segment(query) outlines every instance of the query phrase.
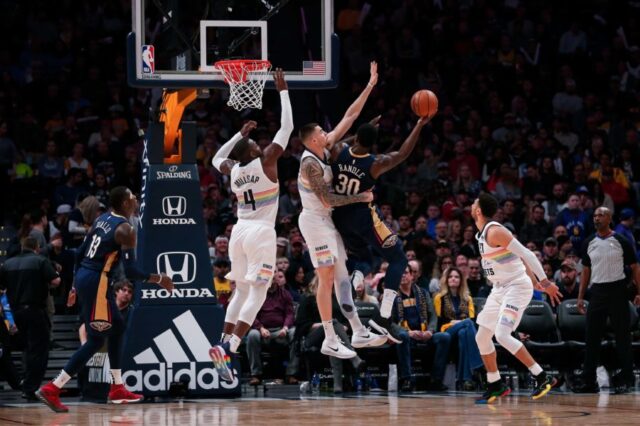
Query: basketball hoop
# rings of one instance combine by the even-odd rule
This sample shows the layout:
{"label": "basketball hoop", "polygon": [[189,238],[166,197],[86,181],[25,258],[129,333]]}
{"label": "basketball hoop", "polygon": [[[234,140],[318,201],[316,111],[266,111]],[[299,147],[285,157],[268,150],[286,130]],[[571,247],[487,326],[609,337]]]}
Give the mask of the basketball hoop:
{"label": "basketball hoop", "polygon": [[248,108],[254,108],[261,109],[264,86],[272,64],[266,60],[223,60],[215,63],[214,65],[223,75],[225,82],[229,84],[230,90],[230,96],[227,104],[239,111]]}

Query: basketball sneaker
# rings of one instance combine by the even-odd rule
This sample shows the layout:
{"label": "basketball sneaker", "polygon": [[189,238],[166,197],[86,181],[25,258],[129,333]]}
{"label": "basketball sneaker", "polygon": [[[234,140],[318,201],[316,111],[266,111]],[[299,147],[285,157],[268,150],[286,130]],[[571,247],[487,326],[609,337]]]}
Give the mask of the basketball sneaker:
{"label": "basketball sneaker", "polygon": [[355,348],[376,347],[380,346],[386,343],[388,337],[383,335],[373,333],[369,328],[362,328],[361,330],[353,334],[351,341],[351,345]]}
{"label": "basketball sneaker", "polygon": [[544,396],[557,384],[557,380],[553,376],[549,375],[543,371],[538,376],[534,376],[536,384],[532,393],[531,394],[531,398],[535,400],[540,398]]}
{"label": "basketball sneaker", "polygon": [[229,342],[225,343],[219,344],[209,349],[209,355],[214,364],[214,366],[221,379],[225,381],[230,382],[234,380],[234,374],[232,369],[231,356],[230,357],[231,352]]}
{"label": "basketball sneaker", "polygon": [[396,344],[400,344],[403,342],[400,338],[395,332],[391,326],[390,318],[385,318],[379,315],[374,319],[369,319],[369,326],[381,335],[385,336],[389,340]]}
{"label": "basketball sneaker", "polygon": [[52,411],[59,413],[64,413],[69,411],[67,406],[63,405],[60,400],[59,396],[61,392],[61,389],[54,385],[52,381],[39,388],[35,393],[38,399],[48,406]]}
{"label": "basketball sneaker", "polygon": [[341,359],[349,359],[353,358],[357,355],[356,352],[348,348],[338,339],[334,341],[331,341],[325,338],[321,347],[321,353],[323,354]]}
{"label": "basketball sneaker", "polygon": [[488,383],[487,388],[483,395],[474,402],[477,404],[490,404],[494,402],[500,397],[506,396],[512,391],[501,379],[496,382],[492,383]]}
{"label": "basketball sneaker", "polygon": [[123,384],[115,385],[117,384],[111,384],[108,396],[108,404],[115,404],[136,403],[143,400],[143,395],[133,393],[127,390]]}

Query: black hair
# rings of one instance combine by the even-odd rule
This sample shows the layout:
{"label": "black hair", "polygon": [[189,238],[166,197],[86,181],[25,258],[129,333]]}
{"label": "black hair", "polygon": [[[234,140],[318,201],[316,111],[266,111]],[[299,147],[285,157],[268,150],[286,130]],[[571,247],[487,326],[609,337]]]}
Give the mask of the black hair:
{"label": "black hair", "polygon": [[498,202],[494,197],[487,193],[481,193],[478,198],[479,202],[479,206],[483,216],[487,218],[492,218],[496,214],[498,207]]}
{"label": "black hair", "polygon": [[308,138],[310,134],[312,134],[319,125],[318,123],[313,122],[311,123],[306,124],[300,128],[299,132],[299,136],[303,143],[304,143],[307,138]]}
{"label": "black hair", "polygon": [[30,250],[35,251],[39,246],[37,239],[33,237],[28,236],[21,239],[21,246],[22,250]]}
{"label": "black hair", "polygon": [[126,280],[122,280],[117,282],[113,285],[114,292],[116,292],[126,287],[130,288],[133,293],[134,288],[133,284],[130,281]]}
{"label": "black hair", "polygon": [[364,147],[370,148],[377,142],[378,134],[378,129],[370,123],[365,123],[360,126],[357,131],[357,140],[358,144]]}
{"label": "black hair", "polygon": [[34,209],[30,214],[32,223],[35,224],[39,223],[42,219],[42,218],[46,216],[45,212],[41,209]]}
{"label": "black hair", "polygon": [[230,154],[230,158],[237,161],[243,161],[249,150],[250,146],[249,141],[251,140],[248,138],[243,138],[235,145]]}
{"label": "black hair", "polygon": [[118,210],[122,209],[123,202],[130,198],[130,191],[127,187],[123,186],[119,186],[114,188],[110,191],[109,200],[110,205],[113,209]]}

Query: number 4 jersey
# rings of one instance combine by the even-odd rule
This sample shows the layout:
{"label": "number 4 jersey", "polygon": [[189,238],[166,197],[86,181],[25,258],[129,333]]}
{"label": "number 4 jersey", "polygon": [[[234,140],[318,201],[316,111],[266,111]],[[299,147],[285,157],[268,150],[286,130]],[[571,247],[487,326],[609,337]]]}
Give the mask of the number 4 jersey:
{"label": "number 4 jersey", "polygon": [[236,196],[238,201],[238,216],[239,220],[261,221],[274,225],[277,216],[279,195],[279,183],[271,181],[264,172],[260,158],[257,158],[252,161],[244,165],[239,163],[233,166],[230,176],[231,180],[231,189]]}
{"label": "number 4 jersey", "polygon": [[110,212],[102,215],[97,218],[86,238],[87,243],[84,245],[85,249],[81,263],[81,267],[96,271],[107,271],[112,270],[115,263],[119,260],[120,246],[115,239],[115,234],[117,227],[128,221],[125,217]]}

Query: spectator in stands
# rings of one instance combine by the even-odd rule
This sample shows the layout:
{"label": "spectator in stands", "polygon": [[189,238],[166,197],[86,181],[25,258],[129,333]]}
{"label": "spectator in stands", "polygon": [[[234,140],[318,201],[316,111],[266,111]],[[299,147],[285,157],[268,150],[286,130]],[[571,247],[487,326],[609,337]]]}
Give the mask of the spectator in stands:
{"label": "spectator in stands", "polygon": [[[431,378],[429,390],[440,391],[448,390],[443,381],[451,338],[450,334],[437,332],[437,316],[429,292],[424,290],[412,283],[411,269],[407,267],[403,275],[393,311],[394,326],[403,343],[397,345],[398,359],[398,386],[403,391],[411,391],[413,387],[411,361],[412,348],[435,349],[435,356],[433,366],[431,370]],[[418,343],[426,344],[426,348]]]}
{"label": "spectator in stands", "polygon": [[52,189],[59,179],[61,179],[65,172],[64,165],[64,161],[57,154],[57,146],[54,140],[50,140],[47,142],[45,154],[40,159],[38,163],[38,176],[43,180],[45,185],[49,188]]}
{"label": "spectator in stands", "polygon": [[565,186],[561,183],[554,183],[552,191],[552,198],[546,201],[543,201],[542,206],[545,210],[545,215],[544,219],[551,224],[556,223],[556,218],[559,213],[567,206],[567,200],[565,192]]}
{"label": "spectator in stands", "polygon": [[431,280],[429,284],[429,291],[432,295],[440,291],[440,278],[442,277],[444,270],[454,265],[453,257],[449,255],[444,255],[446,256],[439,257],[434,267]]}
{"label": "spectator in stands", "polygon": [[463,390],[470,391],[476,389],[476,384],[472,381],[474,370],[482,368],[483,364],[475,339],[476,331],[475,325],[472,320],[475,316],[475,307],[467,285],[465,274],[457,267],[450,267],[444,273],[440,282],[440,290],[433,299],[434,308],[438,319],[438,329],[449,334],[452,340],[457,339],[458,345],[457,380]]}
{"label": "spectator in stands", "polygon": [[76,201],[83,190],[84,173],[81,169],[75,168],[67,170],[67,179],[66,183],[57,187],[54,196],[54,203],[57,207],[62,204],[76,205]]}
{"label": "spectator in stands", "polygon": [[65,160],[65,171],[69,174],[72,169],[78,169],[84,172],[88,178],[93,179],[93,168],[91,164],[88,159],[84,157],[85,145],[79,142],[73,145],[72,155]]}
{"label": "spectator in stands", "polygon": [[543,242],[551,233],[551,227],[548,222],[544,219],[545,213],[544,207],[536,203],[531,209],[531,214],[528,222],[524,225],[519,233],[519,239],[523,242],[533,241],[536,245],[540,246]]}
{"label": "spectator in stands", "polygon": [[283,237],[278,237],[277,240],[277,250],[276,255],[278,258],[282,257],[286,257],[288,253],[289,244],[289,240],[287,238]]}
{"label": "spectator in stands", "polygon": [[305,249],[304,244],[304,239],[298,234],[296,234],[290,238],[291,249],[289,256],[290,264],[290,268],[295,268],[301,267],[304,269],[305,273],[312,272],[314,269],[309,256]]}
{"label": "spectator in stands", "polygon": [[638,249],[635,238],[633,233],[635,218],[635,213],[633,209],[629,208],[624,208],[620,213],[620,222],[614,229],[615,232],[623,236],[630,242],[633,249],[637,257],[639,256]]}
{"label": "spectator in stands", "polygon": [[290,218],[296,216],[300,213],[302,208],[297,179],[293,178],[288,180],[286,184],[287,192],[281,196],[279,201],[278,218],[280,223],[286,216]]}
{"label": "spectator in stands", "polygon": [[463,235],[463,239],[461,244],[459,253],[464,255],[468,258],[474,258],[480,256],[475,235],[475,227],[472,225],[468,225],[464,227]]}
{"label": "spectator in stands", "polygon": [[467,284],[472,297],[488,297],[491,290],[491,286],[487,281],[482,272],[481,262],[479,258],[471,258],[468,260],[469,274],[467,278]]}
{"label": "spectator in stands", "polygon": [[230,270],[231,264],[229,260],[223,257],[215,258],[213,265],[214,279],[214,285],[218,301],[222,306],[226,309],[234,287],[231,281],[226,278],[226,276]]}
{"label": "spectator in stands", "polygon": [[49,222],[49,240],[55,235],[60,234],[61,236],[65,247],[69,246],[70,240],[70,235],[68,229],[68,217],[72,210],[71,206],[67,204],[63,204],[58,206],[56,210],[56,214],[53,220]]}
{"label": "spectator in stands", "polygon": [[359,282],[355,289],[356,295],[355,302],[370,303],[375,304],[379,308],[379,302],[374,296],[367,294],[364,282]]}
{"label": "spectator in stands", "polygon": [[78,206],[69,215],[68,230],[71,236],[71,247],[75,248],[79,247],[88,231],[99,214],[100,204],[96,197],[88,195],[88,197],[85,192],[84,196],[80,196]]}
{"label": "spectator in stands", "polygon": [[289,347],[289,357],[286,372],[286,384],[297,384],[295,376],[298,364],[294,342],[295,331],[293,301],[289,292],[274,279],[267,293],[265,301],[256,318],[247,336],[246,347],[251,373],[250,385],[256,386],[261,383],[263,371],[261,353],[264,346],[270,346],[272,350],[274,345]]}
{"label": "spectator in stands", "polygon": [[462,254],[458,254],[458,256],[456,256],[455,263],[455,267],[459,269],[465,278],[468,276],[469,272],[468,262],[469,260],[466,256]]}
{"label": "spectator in stands", "polygon": [[429,285],[430,281],[423,275],[422,261],[415,259],[412,260],[409,260],[408,264],[411,269],[412,277],[412,284],[415,284],[424,290],[429,291]]}
{"label": "spectator in stands", "polygon": [[[318,282],[317,276],[314,276],[309,285],[308,290],[302,299],[298,308],[295,320],[295,338],[301,341],[304,337],[303,349],[319,348],[324,338],[324,331],[318,310],[316,297]],[[350,344],[350,339],[346,333],[346,327],[336,319],[342,316],[334,296],[333,301],[333,308],[334,315],[333,326],[336,333],[345,346],[353,350]],[[343,360],[333,357],[328,357],[332,370],[334,382],[334,393],[341,393],[343,389],[342,382]],[[366,368],[366,362],[357,356],[348,360],[357,372],[363,372]]]}
{"label": "spectator in stands", "polygon": [[581,245],[584,240],[590,233],[592,228],[590,219],[588,213],[581,209],[579,196],[574,193],[569,196],[567,203],[567,207],[558,214],[555,224],[556,226],[561,225],[566,228],[573,244],[575,249],[580,249]]}
{"label": "spectator in stands", "polygon": [[20,337],[25,341],[25,353],[24,378],[22,386],[23,398],[30,400],[36,400],[35,391],[39,388],[44,376],[48,360],[50,324],[46,310],[49,293],[49,287],[57,287],[61,281],[48,259],[38,254],[39,248],[36,238],[26,237],[21,242],[22,250],[21,254],[6,261],[0,268],[0,289],[6,289],[7,297],[13,312]]}
{"label": "spectator in stands", "polygon": [[559,255],[558,240],[553,237],[549,237],[544,241],[543,250],[543,261],[549,263],[553,271],[559,269],[561,262]]}
{"label": "spectator in stands", "polygon": [[562,295],[562,300],[577,299],[579,295],[579,288],[577,268],[574,260],[566,259],[561,263],[560,274],[560,279],[557,284]]}
{"label": "spectator in stands", "polygon": [[[459,181],[460,174],[462,167],[466,166],[466,167],[471,174],[464,177],[469,186],[480,177],[480,169],[478,161],[476,157],[468,152],[464,141],[459,139],[454,146],[454,151],[455,155],[453,159],[449,160],[449,172],[452,179]],[[466,186],[462,187],[458,183],[459,189],[469,190]],[[465,169],[465,176],[467,171]]]}

